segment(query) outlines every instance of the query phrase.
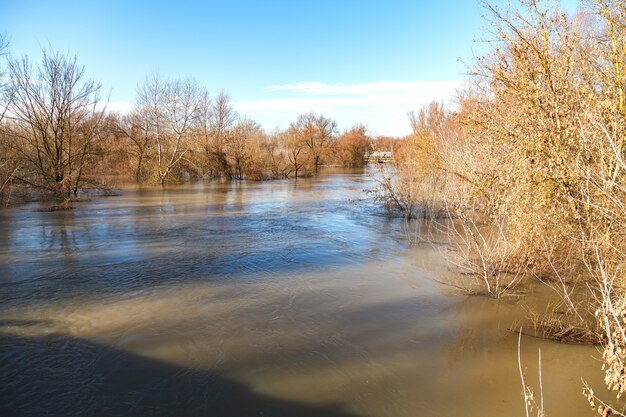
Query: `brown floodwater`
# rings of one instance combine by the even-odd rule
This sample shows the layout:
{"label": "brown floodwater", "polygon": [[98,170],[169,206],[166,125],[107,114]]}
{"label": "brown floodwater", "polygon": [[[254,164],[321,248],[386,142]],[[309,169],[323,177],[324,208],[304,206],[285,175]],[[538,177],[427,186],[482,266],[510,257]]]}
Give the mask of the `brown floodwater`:
{"label": "brown floodwater", "polygon": [[[39,212],[35,204],[0,210],[0,416],[279,416],[378,417],[395,416],[524,416],[517,362],[517,335],[508,330],[525,315],[516,299],[495,300],[458,294],[436,282],[450,273],[437,246],[409,244],[402,221],[389,217],[362,192],[373,185],[367,171],[328,171],[316,178],[294,181],[211,183],[162,188],[127,188],[118,196],[79,202],[73,211]],[[541,347],[545,407],[549,416],[593,416],[581,394],[582,377],[597,389],[602,387],[601,357],[595,347],[569,346],[523,336],[521,352],[529,384],[538,388],[537,353]]]}

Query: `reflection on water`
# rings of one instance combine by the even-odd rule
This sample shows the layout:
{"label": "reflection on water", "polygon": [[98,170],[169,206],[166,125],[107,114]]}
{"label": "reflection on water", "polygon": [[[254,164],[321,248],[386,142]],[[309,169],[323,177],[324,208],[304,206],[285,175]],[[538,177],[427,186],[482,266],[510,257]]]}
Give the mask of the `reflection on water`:
{"label": "reflection on water", "polygon": [[[109,416],[127,415],[296,416],[522,416],[523,406],[516,364],[516,336],[507,329],[522,312],[512,301],[498,302],[484,298],[467,298],[452,294],[431,279],[447,271],[435,248],[405,244],[400,222],[388,217],[364,198],[362,190],[371,184],[363,171],[327,174],[313,179],[256,183],[215,183],[156,189],[127,190],[122,196],[79,203],[75,211],[45,213],[25,207],[0,211],[0,415]],[[536,348],[542,346],[544,387],[549,415],[581,416],[590,414],[580,392],[580,376],[600,388],[601,376],[594,348],[565,346],[524,338],[523,352],[531,385],[536,379]]]}

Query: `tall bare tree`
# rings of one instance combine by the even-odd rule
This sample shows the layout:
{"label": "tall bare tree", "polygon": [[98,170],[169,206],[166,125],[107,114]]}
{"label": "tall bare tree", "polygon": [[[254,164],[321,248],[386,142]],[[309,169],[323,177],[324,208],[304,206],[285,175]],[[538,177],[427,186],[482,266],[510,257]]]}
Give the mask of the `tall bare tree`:
{"label": "tall bare tree", "polygon": [[84,170],[90,158],[94,157],[93,144],[98,137],[100,125],[104,114],[104,107],[100,105],[100,85],[85,77],[84,68],[78,65],[75,58],[68,58],[58,53],[50,53],[44,50],[42,63],[34,70],[27,57],[9,60],[9,65],[11,102],[6,116],[8,120],[7,131],[11,139],[11,149],[24,165],[15,179],[34,188],[51,191],[60,196],[74,194],[88,182],[84,175]]}
{"label": "tall bare tree", "polygon": [[231,168],[228,162],[225,151],[226,142],[230,131],[238,119],[238,115],[230,101],[229,95],[224,91],[220,91],[216,97],[211,101],[210,124],[210,130],[212,141],[211,158],[209,162],[215,175],[220,176],[231,176]]}
{"label": "tall bare tree", "polygon": [[3,121],[9,105],[11,101],[11,96],[9,87],[9,83],[7,80],[7,71],[5,65],[5,60],[8,56],[8,52],[9,44],[7,39],[5,35],[0,34],[0,125]]}
{"label": "tall bare tree", "polygon": [[204,176],[213,176],[212,166],[211,162],[213,159],[212,150],[213,139],[211,130],[213,106],[208,90],[202,88],[199,95],[199,100],[196,112],[194,124],[195,135],[198,137],[202,145],[202,155],[199,162],[201,166],[201,174]]}
{"label": "tall bare tree", "polygon": [[9,105],[11,101],[11,96],[6,73],[5,60],[8,54],[8,42],[5,36],[0,33],[0,200],[4,200],[5,192],[9,187],[14,175],[17,171],[18,165],[11,157],[7,146],[8,140],[6,133],[2,128],[4,119]]}
{"label": "tall bare tree", "polygon": [[162,80],[157,72],[146,79],[138,90],[138,97],[133,111],[137,116],[148,135],[154,142],[156,158],[156,179],[159,184],[165,184],[169,179],[173,170],[177,168],[191,147],[191,133],[200,100],[200,90],[195,81],[189,79],[185,80]]}

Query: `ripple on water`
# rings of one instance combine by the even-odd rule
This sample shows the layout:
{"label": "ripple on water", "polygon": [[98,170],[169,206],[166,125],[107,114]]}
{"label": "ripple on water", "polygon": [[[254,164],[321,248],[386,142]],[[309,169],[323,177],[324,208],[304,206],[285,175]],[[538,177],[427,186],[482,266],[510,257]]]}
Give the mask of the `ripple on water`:
{"label": "ripple on water", "polygon": [[[362,172],[341,172],[295,182],[223,183],[129,190],[116,197],[80,202],[74,211],[46,213],[20,209],[0,210],[0,415],[107,416],[129,415],[302,416],[448,416],[521,415],[522,407],[516,364],[516,338],[506,328],[522,313],[517,305],[452,295],[430,279],[446,270],[436,250],[429,246],[407,247],[401,221],[386,216],[361,190],[371,185],[371,179]],[[602,387],[601,375],[587,348],[563,346],[525,339],[522,353],[531,368],[538,346],[543,348],[545,396],[550,400],[550,415],[588,415],[578,382],[581,376]]]}

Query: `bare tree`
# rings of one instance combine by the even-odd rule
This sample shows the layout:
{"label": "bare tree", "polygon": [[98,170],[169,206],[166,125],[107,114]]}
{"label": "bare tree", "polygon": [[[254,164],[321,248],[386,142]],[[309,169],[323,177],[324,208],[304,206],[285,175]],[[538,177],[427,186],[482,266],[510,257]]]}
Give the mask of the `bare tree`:
{"label": "bare tree", "polygon": [[341,134],[334,143],[333,153],[333,157],[336,161],[345,166],[361,166],[365,165],[372,151],[372,142],[367,132],[367,128],[363,125],[355,125],[349,130]]}
{"label": "bare tree", "polygon": [[318,172],[322,156],[327,149],[329,144],[337,132],[337,126],[336,122],[323,116],[318,116],[313,113],[309,113],[304,115],[299,116],[296,122],[292,123],[291,129],[309,149],[314,164],[315,172]]}
{"label": "bare tree", "polygon": [[252,156],[252,148],[251,143],[253,136],[261,134],[261,127],[254,121],[247,119],[243,119],[227,132],[225,141],[228,158],[231,162],[233,172],[232,177],[236,179],[243,179],[246,166]]}
{"label": "bare tree", "polygon": [[8,52],[9,44],[7,39],[5,35],[0,34],[0,126],[3,121],[12,97],[11,92],[9,88],[9,84],[7,80],[7,72],[5,68],[4,61],[8,56]]}
{"label": "bare tree", "polygon": [[290,176],[292,172],[296,179],[300,176],[308,157],[306,154],[307,144],[293,127],[283,133],[284,148],[285,147],[289,163],[289,167],[286,172],[286,176]]}
{"label": "bare tree", "polygon": [[267,165],[272,176],[276,178],[283,177],[287,177],[289,174],[289,162],[287,156],[287,152],[283,143],[285,135],[283,132],[274,132],[260,145],[261,152],[264,154],[268,161]]}
{"label": "bare tree", "polygon": [[84,68],[77,65],[76,58],[68,58],[58,53],[49,53],[44,50],[42,63],[35,71],[26,57],[9,61],[9,65],[11,100],[7,114],[8,124],[7,131],[11,138],[11,149],[24,165],[15,179],[34,188],[51,191],[60,196],[74,194],[88,183],[83,174],[89,159],[94,156],[93,143],[99,135],[99,130],[105,108],[100,105],[100,85],[85,77]]}
{"label": "bare tree", "polygon": [[221,91],[212,101],[210,116],[210,128],[212,143],[211,157],[209,162],[216,174],[222,176],[222,175],[231,176],[230,167],[227,160],[225,150],[226,141],[230,130],[238,119],[238,115],[234,108],[230,102],[230,97],[225,91]]}
{"label": "bare tree", "polygon": [[202,157],[200,162],[202,174],[211,176],[213,175],[211,163],[213,158],[212,151],[212,135],[211,128],[212,120],[213,104],[208,91],[202,88],[199,94],[199,99],[194,122],[195,135],[202,141]]}
{"label": "bare tree", "polygon": [[130,140],[133,145],[126,151],[136,160],[134,172],[134,178],[137,183],[143,181],[143,175],[145,168],[147,158],[148,159],[153,148],[153,141],[150,132],[150,121],[146,118],[142,117],[140,113],[134,111],[129,114],[124,116],[117,120],[117,128],[118,132],[121,136]]}
{"label": "bare tree", "polygon": [[163,154],[163,148],[161,143],[157,143],[157,155],[159,163],[159,173],[162,185],[164,183],[170,171],[185,155],[190,149],[191,145],[188,139],[190,135],[193,122],[199,100],[199,88],[195,81],[189,79],[182,81],[179,80],[169,83],[167,106],[169,124],[174,140],[171,149],[171,154],[165,163],[162,162],[168,156]]}
{"label": "bare tree", "polygon": [[19,166],[15,160],[10,156],[8,146],[8,138],[5,131],[2,129],[4,118],[11,100],[11,92],[7,79],[6,71],[4,63],[8,53],[8,42],[4,35],[0,35],[0,200],[4,200],[5,191],[8,190],[14,175],[17,171]]}
{"label": "bare tree", "polygon": [[156,179],[161,185],[165,184],[191,147],[190,137],[200,98],[200,91],[195,81],[189,79],[185,80],[162,80],[159,75],[156,73],[146,79],[138,90],[138,98],[133,111],[140,119],[148,136],[154,141],[156,157]]}
{"label": "bare tree", "polygon": [[[162,137],[166,135],[166,109],[165,111],[167,88],[166,83],[161,78],[159,74],[155,72],[145,79],[143,83],[138,88],[136,101],[133,107],[132,113],[135,119],[135,126],[138,126],[144,140],[139,140],[139,143],[146,143],[149,141],[153,141],[156,150],[157,143],[163,143]],[[163,178],[158,178],[159,181]]]}

